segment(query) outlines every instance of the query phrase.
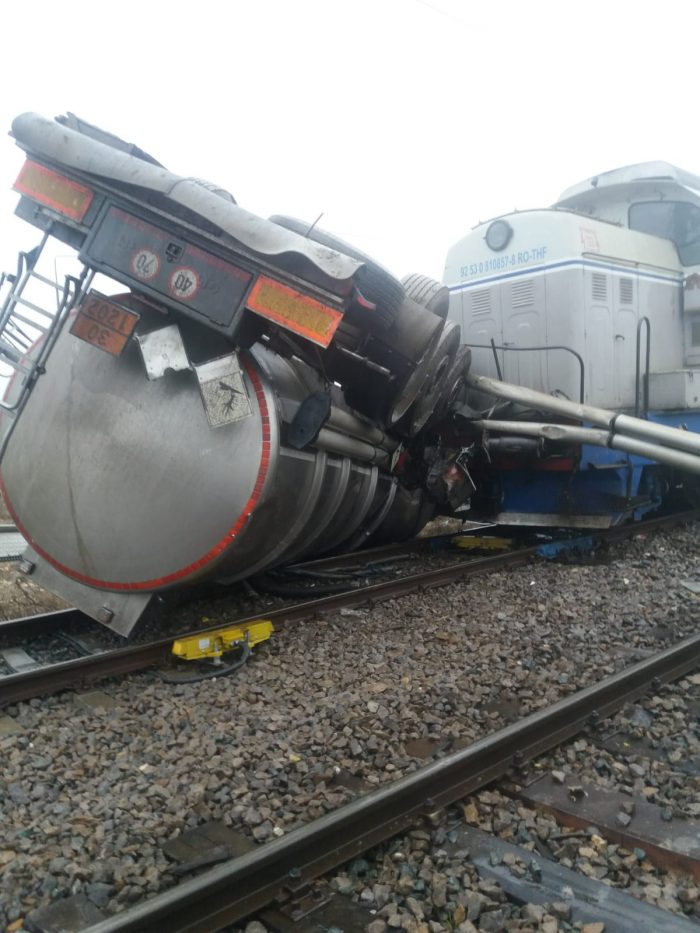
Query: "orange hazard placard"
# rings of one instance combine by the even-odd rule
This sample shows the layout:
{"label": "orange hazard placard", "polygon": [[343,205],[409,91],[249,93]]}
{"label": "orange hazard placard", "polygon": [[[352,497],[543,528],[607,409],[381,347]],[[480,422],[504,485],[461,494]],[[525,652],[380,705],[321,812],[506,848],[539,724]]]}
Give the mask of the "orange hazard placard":
{"label": "orange hazard placard", "polygon": [[264,276],[260,276],[251,291],[246,303],[250,310],[324,347],[328,347],[343,316],[341,312],[311,297]]}
{"label": "orange hazard placard", "polygon": [[80,307],[70,330],[71,334],[115,356],[120,355],[140,318],[139,314],[114,303],[93,290],[86,297]]}

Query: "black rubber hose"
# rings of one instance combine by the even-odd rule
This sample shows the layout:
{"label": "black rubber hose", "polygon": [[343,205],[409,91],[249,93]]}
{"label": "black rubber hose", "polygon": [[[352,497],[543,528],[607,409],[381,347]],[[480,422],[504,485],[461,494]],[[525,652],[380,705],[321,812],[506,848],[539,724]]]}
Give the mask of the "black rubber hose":
{"label": "black rubber hose", "polygon": [[227,666],[215,666],[211,671],[204,673],[181,678],[169,675],[159,670],[157,673],[161,680],[167,683],[175,685],[182,684],[192,684],[219,677],[227,676],[239,669],[246,663],[251,653],[251,646],[247,639],[243,646],[240,658],[232,664]]}
{"label": "black rubber hose", "polygon": [[312,598],[316,596],[331,595],[347,591],[356,587],[350,586],[348,581],[340,581],[335,584],[324,584],[306,587],[286,583],[272,579],[268,576],[254,577],[252,583],[257,591],[281,597],[298,598]]}
{"label": "black rubber hose", "polygon": [[330,581],[335,580],[339,581],[357,579],[368,576],[379,575],[390,572],[396,569],[393,561],[385,565],[367,564],[353,569],[320,571],[313,571],[302,568],[287,568],[284,572],[275,573],[274,578],[283,580],[287,577],[295,577]]}

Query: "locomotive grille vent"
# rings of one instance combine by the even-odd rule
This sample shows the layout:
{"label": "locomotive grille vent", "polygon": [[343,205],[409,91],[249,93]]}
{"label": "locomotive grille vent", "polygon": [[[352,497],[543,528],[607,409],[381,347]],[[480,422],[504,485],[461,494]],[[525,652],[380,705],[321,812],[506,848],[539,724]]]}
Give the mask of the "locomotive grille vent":
{"label": "locomotive grille vent", "polygon": [[694,321],[691,325],[691,345],[695,347],[696,346],[700,346],[700,321]]}
{"label": "locomotive grille vent", "polygon": [[629,304],[633,303],[633,280],[629,278],[620,278],[620,303]]}
{"label": "locomotive grille vent", "polygon": [[525,307],[532,305],[534,300],[534,284],[533,280],[526,280],[513,284],[512,289],[512,305],[514,308]]}
{"label": "locomotive grille vent", "polygon": [[472,306],[472,315],[481,315],[489,313],[491,310],[491,296],[490,289],[483,289],[471,292]]}
{"label": "locomotive grille vent", "polygon": [[607,275],[600,273],[592,273],[592,298],[597,301],[607,301]]}

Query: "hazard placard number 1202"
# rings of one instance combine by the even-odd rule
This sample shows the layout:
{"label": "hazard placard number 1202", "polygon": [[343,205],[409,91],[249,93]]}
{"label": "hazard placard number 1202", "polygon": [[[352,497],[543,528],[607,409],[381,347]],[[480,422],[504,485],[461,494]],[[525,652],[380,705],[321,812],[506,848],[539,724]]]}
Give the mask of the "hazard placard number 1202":
{"label": "hazard placard number 1202", "polygon": [[106,298],[98,292],[90,291],[80,306],[70,330],[71,334],[115,356],[120,356],[140,317],[138,313],[125,308]]}

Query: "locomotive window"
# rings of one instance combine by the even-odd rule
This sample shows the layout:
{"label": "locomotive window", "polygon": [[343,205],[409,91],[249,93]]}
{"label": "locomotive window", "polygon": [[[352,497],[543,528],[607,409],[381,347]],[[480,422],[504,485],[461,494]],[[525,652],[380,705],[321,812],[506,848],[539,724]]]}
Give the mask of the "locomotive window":
{"label": "locomotive window", "polygon": [[629,209],[629,225],[631,229],[670,239],[675,243],[683,266],[700,264],[700,208],[693,204],[686,202],[658,201],[634,204]]}

